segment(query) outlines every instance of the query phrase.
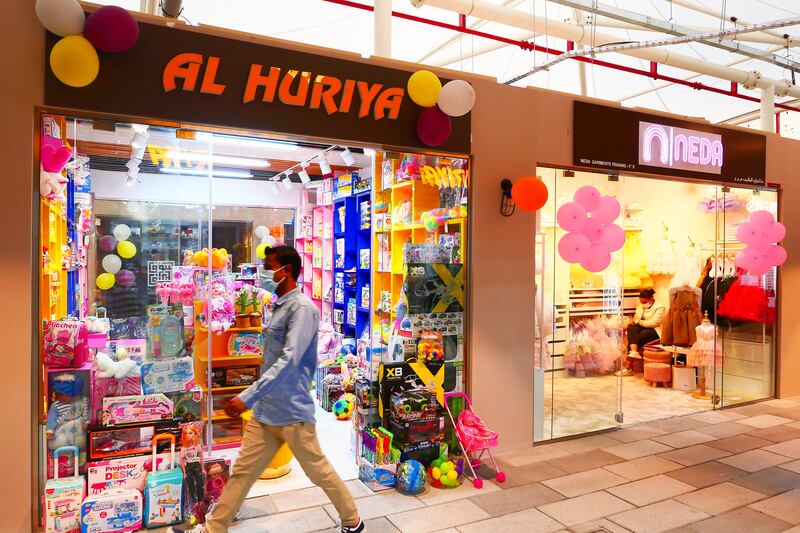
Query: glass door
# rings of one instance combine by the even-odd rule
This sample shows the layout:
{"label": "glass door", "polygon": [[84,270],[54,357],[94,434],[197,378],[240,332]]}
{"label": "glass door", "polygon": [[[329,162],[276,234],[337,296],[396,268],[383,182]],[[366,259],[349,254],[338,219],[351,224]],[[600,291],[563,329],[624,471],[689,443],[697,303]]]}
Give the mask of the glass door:
{"label": "glass door", "polygon": [[[624,177],[548,169],[538,169],[550,192],[550,200],[537,216],[536,255],[534,402],[534,442],[542,441],[612,428],[621,422],[622,366],[626,349],[623,343],[624,318],[635,310],[635,302],[624,288],[623,271],[626,253],[621,250],[611,253],[608,260],[597,256],[586,260],[585,253],[570,248],[568,234],[592,234],[586,242],[598,242],[600,233],[592,219],[600,220],[592,211],[592,206],[575,209],[575,204],[596,202],[591,196],[612,196],[624,207],[623,189]],[[567,218],[586,218],[587,210],[589,222],[582,228],[573,228]],[[621,225],[621,210],[613,220]]]}

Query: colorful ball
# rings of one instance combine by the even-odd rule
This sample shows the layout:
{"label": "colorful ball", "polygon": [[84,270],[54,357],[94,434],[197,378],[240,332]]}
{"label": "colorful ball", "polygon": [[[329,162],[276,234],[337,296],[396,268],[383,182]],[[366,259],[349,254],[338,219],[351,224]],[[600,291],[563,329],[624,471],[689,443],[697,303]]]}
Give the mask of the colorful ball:
{"label": "colorful ball", "polygon": [[408,460],[401,464],[397,471],[397,477],[396,488],[401,492],[410,495],[415,495],[421,493],[424,489],[427,479],[426,470],[422,464],[415,460]]}
{"label": "colorful ball", "polygon": [[334,404],[332,410],[337,419],[342,420],[347,420],[352,416],[353,412],[353,403],[349,401],[345,398],[339,398]]}

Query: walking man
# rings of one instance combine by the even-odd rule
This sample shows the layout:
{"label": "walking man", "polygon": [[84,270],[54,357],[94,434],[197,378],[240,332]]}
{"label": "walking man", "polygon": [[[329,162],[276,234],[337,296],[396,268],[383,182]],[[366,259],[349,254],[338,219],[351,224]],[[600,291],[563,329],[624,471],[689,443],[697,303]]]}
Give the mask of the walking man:
{"label": "walking man", "polygon": [[224,411],[230,416],[236,418],[249,409],[253,409],[253,418],[248,422],[239,453],[224,491],[205,523],[187,531],[172,527],[169,533],[223,533],[227,531],[250,489],[284,443],[288,445],[310,480],[323,489],[340,515],[342,533],[359,533],[364,531],[355,503],[345,485],[323,454],[316,435],[315,407],[309,391],[316,367],[319,313],[316,307],[298,288],[297,279],[301,270],[301,259],[296,250],[288,245],[266,249],[264,265],[277,285],[276,292],[278,297],[266,335],[266,345],[261,378],[227,404]]}

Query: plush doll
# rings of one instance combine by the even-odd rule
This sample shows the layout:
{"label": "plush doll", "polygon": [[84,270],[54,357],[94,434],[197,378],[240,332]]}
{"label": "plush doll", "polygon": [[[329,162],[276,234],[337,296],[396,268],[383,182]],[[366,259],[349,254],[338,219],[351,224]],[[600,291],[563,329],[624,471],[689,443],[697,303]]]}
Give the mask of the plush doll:
{"label": "plush doll", "polygon": [[66,177],[59,173],[46,171],[43,167],[40,167],[40,194],[48,200],[55,201],[64,201],[64,190],[68,181]]}
{"label": "plush doll", "polygon": [[74,374],[64,373],[55,377],[52,384],[53,396],[53,401],[48,407],[47,414],[46,433],[49,450],[55,450],[64,446],[76,446],[82,454],[85,449],[86,443],[86,428],[89,418],[88,400],[83,396],[84,381],[80,377]]}
{"label": "plush doll", "polygon": [[102,352],[98,352],[95,359],[95,364],[97,371],[96,376],[100,378],[110,378],[121,379],[131,375],[135,375],[139,371],[137,363],[134,360],[125,358],[118,361],[114,361],[106,354]]}
{"label": "plush doll", "polygon": [[192,266],[193,262],[193,258],[194,252],[191,251],[193,250],[186,250],[184,251],[183,260],[183,266]]}
{"label": "plush doll", "polygon": [[209,328],[216,333],[221,333],[228,330],[233,324],[235,320],[236,314],[231,297],[223,285],[219,283],[213,283],[211,287],[211,310],[208,309],[208,302],[205,303],[204,314],[208,319],[210,324]]}

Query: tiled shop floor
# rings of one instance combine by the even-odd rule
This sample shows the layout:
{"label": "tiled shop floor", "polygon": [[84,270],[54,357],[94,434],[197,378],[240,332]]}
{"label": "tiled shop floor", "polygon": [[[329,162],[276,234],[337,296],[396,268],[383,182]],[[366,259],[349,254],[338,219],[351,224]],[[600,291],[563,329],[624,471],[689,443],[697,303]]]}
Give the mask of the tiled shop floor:
{"label": "tiled shop floor", "polygon": [[[676,530],[685,531],[788,531],[800,523],[800,397],[632,426],[621,430],[502,455],[498,458],[507,476],[508,483],[487,482],[481,491],[466,483],[449,494],[435,488],[415,498],[390,491],[373,494],[357,481],[348,482],[370,533],[392,532],[417,533],[425,531],[513,533],[561,531],[584,532],[632,531],[641,532]],[[237,523],[231,531],[297,533],[332,532],[337,518],[334,510],[320,490],[307,489],[251,499],[244,504],[245,516],[254,517]]]}

